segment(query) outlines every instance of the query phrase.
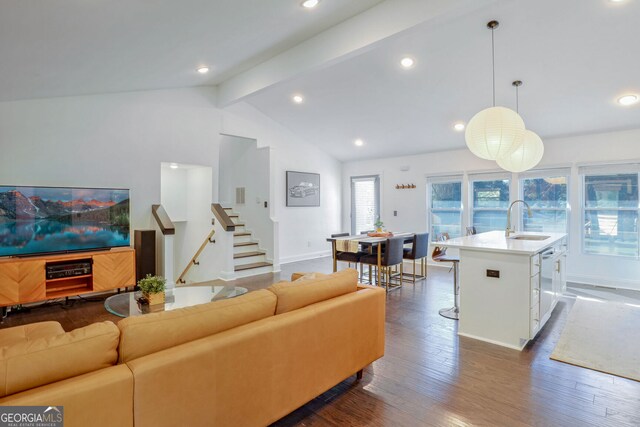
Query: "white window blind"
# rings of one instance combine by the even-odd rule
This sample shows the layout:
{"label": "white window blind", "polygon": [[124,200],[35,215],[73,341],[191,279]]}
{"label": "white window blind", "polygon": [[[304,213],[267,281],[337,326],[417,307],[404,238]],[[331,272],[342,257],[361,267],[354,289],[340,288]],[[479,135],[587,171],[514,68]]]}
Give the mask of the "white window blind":
{"label": "white window blind", "polygon": [[367,176],[365,177],[352,177],[351,180],[352,227],[351,234],[359,234],[364,231],[369,231],[375,228],[374,224],[380,216],[379,189],[379,176]]}

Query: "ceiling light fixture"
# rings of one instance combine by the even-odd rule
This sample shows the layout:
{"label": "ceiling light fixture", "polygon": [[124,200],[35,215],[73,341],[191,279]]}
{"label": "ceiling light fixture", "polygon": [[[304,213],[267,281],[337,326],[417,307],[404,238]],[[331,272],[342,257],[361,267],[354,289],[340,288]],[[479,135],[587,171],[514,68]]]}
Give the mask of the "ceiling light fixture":
{"label": "ceiling light fixture", "polygon": [[457,122],[459,123],[454,124],[454,129],[459,132],[463,131],[465,128],[465,124],[461,122]]}
{"label": "ceiling light fixture", "polygon": [[508,108],[496,106],[495,95],[495,54],[494,31],[499,25],[499,21],[489,21],[487,26],[491,31],[492,39],[493,95],[493,107],[485,109],[476,114],[468,123],[465,134],[465,142],[472,153],[481,158],[489,160],[494,160],[512,153],[521,145],[525,127],[524,122],[518,113]]}
{"label": "ceiling light fixture", "polygon": [[304,100],[304,98],[300,95],[294,95],[292,98],[293,102],[297,104],[301,104]]}
{"label": "ceiling light fixture", "polygon": [[319,4],[320,0],[306,0],[301,3],[301,6],[305,8],[310,9],[314,8]]}
{"label": "ceiling light fixture", "polygon": [[413,58],[409,57],[404,57],[400,62],[401,66],[407,69],[410,68],[411,68],[415,65],[415,61]]}
{"label": "ceiling light fixture", "polygon": [[206,66],[201,66],[196,69],[197,72],[201,74],[205,74],[209,72],[210,70],[210,68]]}
{"label": "ceiling light fixture", "polygon": [[179,167],[178,164],[174,163],[171,163],[170,166],[171,169],[177,169]]}
{"label": "ceiling light fixture", "polygon": [[364,145],[364,141],[361,139],[356,139],[354,142],[355,145],[360,147]]}
{"label": "ceiling light fixture", "polygon": [[638,102],[638,96],[636,95],[627,95],[623,96],[618,99],[618,103],[624,106],[629,106],[634,104]]}
{"label": "ceiling light fixture", "polygon": [[[501,168],[511,172],[518,173],[528,170],[536,166],[542,159],[544,151],[544,145],[540,137],[535,133],[529,130],[525,130],[520,146],[513,152],[497,159],[497,163]],[[519,88],[524,83],[518,80],[511,83],[516,89],[516,112],[519,113]]]}

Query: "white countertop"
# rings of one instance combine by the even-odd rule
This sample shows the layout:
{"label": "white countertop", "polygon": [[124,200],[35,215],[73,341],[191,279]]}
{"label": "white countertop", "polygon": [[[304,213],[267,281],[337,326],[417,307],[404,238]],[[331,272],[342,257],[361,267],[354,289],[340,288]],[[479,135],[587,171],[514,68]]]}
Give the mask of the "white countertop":
{"label": "white countertop", "polygon": [[[501,230],[477,234],[475,235],[451,239],[443,242],[436,242],[432,245],[468,250],[495,252],[502,252],[517,253],[533,255],[542,251],[567,236],[566,233],[524,232],[516,232],[511,234],[509,238],[505,237],[505,231]],[[518,236],[550,236],[543,240],[523,240],[513,239]]]}

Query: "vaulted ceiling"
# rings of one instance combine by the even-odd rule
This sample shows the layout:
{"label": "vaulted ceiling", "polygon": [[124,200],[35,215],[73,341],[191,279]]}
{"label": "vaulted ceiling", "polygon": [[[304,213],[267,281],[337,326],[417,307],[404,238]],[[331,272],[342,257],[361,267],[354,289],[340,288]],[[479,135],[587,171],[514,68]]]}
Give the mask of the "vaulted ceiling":
{"label": "vaulted ceiling", "polygon": [[[640,104],[624,108],[615,101],[626,93],[640,94],[640,56],[636,54],[640,31],[640,1],[580,0],[322,0],[315,10],[302,9],[298,0],[195,0],[146,2],[137,0],[122,3],[74,1],[52,2],[24,0],[0,3],[0,101],[33,98],[177,87],[218,85],[221,107],[244,100],[296,133],[343,161],[464,148],[464,134],[453,130],[454,122],[467,122],[477,111],[492,105],[491,34],[485,25],[491,18],[501,21],[495,33],[497,102],[515,109],[515,92],[510,83],[517,79],[525,81],[520,90],[520,111],[528,127],[544,138],[640,127]],[[416,64],[408,70],[398,64],[405,55],[413,58]],[[204,63],[213,69],[208,75],[199,75],[194,69]],[[298,105],[290,99],[296,93],[305,99]],[[360,148],[353,143],[358,137],[365,142]]]}

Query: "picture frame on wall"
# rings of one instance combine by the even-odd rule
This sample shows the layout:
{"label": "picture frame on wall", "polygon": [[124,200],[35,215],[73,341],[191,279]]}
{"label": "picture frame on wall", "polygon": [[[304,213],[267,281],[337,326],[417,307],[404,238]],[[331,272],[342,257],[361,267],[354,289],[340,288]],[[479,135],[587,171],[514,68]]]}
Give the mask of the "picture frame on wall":
{"label": "picture frame on wall", "polygon": [[286,207],[316,207],[320,206],[320,174],[294,171],[286,171]]}

